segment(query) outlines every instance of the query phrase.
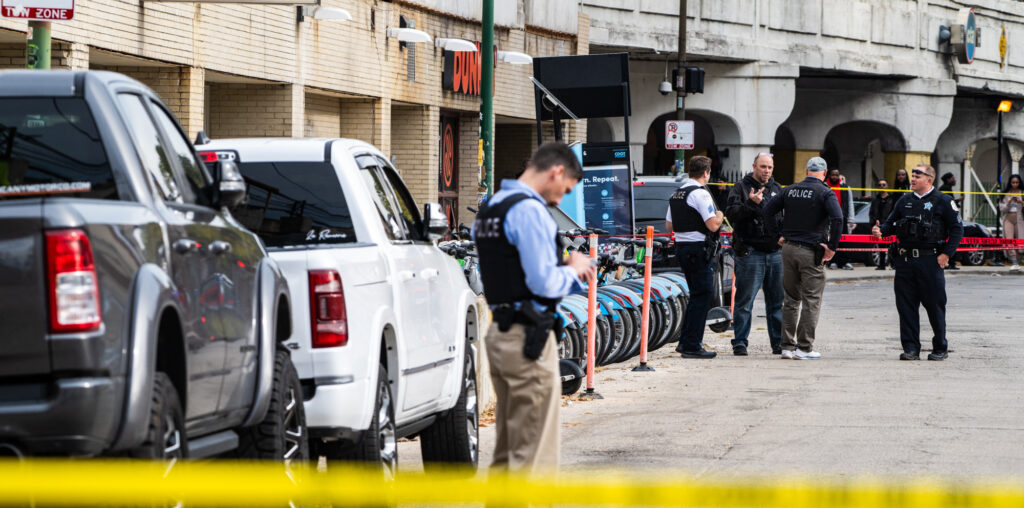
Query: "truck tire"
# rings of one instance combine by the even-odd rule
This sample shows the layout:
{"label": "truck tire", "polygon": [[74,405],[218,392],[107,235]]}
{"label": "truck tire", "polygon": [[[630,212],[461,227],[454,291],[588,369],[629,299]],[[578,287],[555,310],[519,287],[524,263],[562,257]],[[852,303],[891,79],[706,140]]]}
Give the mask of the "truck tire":
{"label": "truck tire", "polygon": [[301,386],[299,378],[286,350],[279,349],[275,351],[274,364],[274,375],[270,406],[263,421],[250,427],[239,429],[240,443],[235,455],[240,458],[282,461],[288,464],[294,461],[306,461],[310,456]]}
{"label": "truck tire", "polygon": [[464,367],[460,393],[455,406],[421,433],[420,441],[425,470],[437,469],[440,464],[458,464],[471,466],[464,470],[469,476],[476,473],[479,457],[479,424],[478,403],[475,364],[471,349],[467,343],[464,355]]}
{"label": "truck tire", "polygon": [[373,415],[369,427],[358,442],[351,444],[335,441],[324,444],[325,455],[329,461],[340,460],[354,460],[380,465],[386,481],[394,479],[398,466],[397,431],[394,414],[394,401],[388,380],[386,365],[379,365]]}
{"label": "truck tire", "polygon": [[128,452],[128,456],[137,458],[158,459],[167,459],[172,458],[183,459],[188,457],[187,437],[185,431],[183,412],[177,392],[169,377],[164,372],[156,372],[153,382],[152,404],[148,422],[148,428],[143,443]]}

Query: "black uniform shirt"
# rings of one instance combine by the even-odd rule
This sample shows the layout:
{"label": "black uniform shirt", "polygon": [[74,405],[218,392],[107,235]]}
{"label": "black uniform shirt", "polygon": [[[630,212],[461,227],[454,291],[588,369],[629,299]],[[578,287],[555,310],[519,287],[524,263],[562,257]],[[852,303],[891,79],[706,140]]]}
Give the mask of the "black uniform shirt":
{"label": "black uniform shirt", "polygon": [[932,222],[927,237],[919,239],[900,239],[900,248],[937,248],[950,257],[954,255],[963,235],[963,227],[959,212],[956,208],[952,197],[937,190],[933,187],[931,191],[919,198],[914,192],[907,193],[898,200],[891,214],[880,227],[883,236],[898,234],[897,222],[908,217],[920,217],[923,222]]}
{"label": "black uniform shirt", "polygon": [[824,243],[834,252],[838,247],[843,221],[843,214],[835,194],[824,182],[809,175],[804,181],[785,187],[782,193],[769,200],[763,211],[765,216],[771,217],[781,211],[784,213],[782,235],[787,240],[813,245]]}

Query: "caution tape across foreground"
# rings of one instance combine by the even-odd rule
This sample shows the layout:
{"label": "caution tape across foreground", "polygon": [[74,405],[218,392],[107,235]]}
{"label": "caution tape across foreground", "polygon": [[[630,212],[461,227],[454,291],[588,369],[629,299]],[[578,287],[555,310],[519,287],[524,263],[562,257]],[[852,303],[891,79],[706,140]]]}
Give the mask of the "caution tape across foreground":
{"label": "caution tape across foreground", "polygon": [[[910,193],[911,189],[878,188],[860,187],[847,187],[831,187],[834,189],[868,192]],[[1015,193],[992,191],[940,191],[951,195],[965,195],[963,194],[976,195],[1002,196],[1009,195],[1020,195],[1020,192]],[[731,182],[709,182],[705,185],[711,186],[728,187],[737,185]],[[780,187],[786,187],[786,184]]]}
{"label": "caution tape across foreground", "polygon": [[468,480],[456,472],[402,474],[392,481],[383,480],[381,471],[330,463],[325,473],[303,467],[286,472],[282,465],[233,462],[179,462],[174,464],[131,461],[35,460],[23,462],[0,462],[0,505],[89,506],[157,505],[214,506],[328,506],[489,504],[494,505],[660,506],[819,508],[888,507],[924,508],[1017,507],[1024,505],[1024,485],[1019,482],[985,483],[918,481],[901,482],[864,480],[836,483],[787,477],[777,480],[717,480],[661,471],[649,474],[594,471],[569,475],[539,475],[532,478],[508,475],[479,475]]}

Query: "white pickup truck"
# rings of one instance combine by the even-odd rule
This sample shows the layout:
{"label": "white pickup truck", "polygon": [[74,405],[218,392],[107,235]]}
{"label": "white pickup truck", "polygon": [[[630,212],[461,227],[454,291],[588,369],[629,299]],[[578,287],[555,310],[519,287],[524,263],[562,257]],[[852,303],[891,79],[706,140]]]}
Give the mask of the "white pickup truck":
{"label": "white pickup truck", "polygon": [[285,275],[292,292],[293,339],[286,343],[301,379],[312,454],[334,459],[354,459],[380,463],[386,475],[393,474],[397,465],[397,438],[419,435],[425,465],[447,462],[476,466],[478,458],[478,419],[474,341],[479,337],[475,294],[468,287],[459,264],[439,250],[433,241],[447,230],[447,220],[437,204],[427,204],[423,217],[396,170],[381,152],[364,142],[342,139],[260,139],[222,139],[197,147],[204,161],[234,160],[249,186],[247,201],[233,212],[239,221],[258,234]]}

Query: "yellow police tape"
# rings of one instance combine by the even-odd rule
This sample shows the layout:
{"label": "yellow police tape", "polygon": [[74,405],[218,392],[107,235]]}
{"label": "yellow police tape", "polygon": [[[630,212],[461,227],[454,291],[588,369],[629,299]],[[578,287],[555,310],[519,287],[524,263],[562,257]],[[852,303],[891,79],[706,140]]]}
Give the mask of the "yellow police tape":
{"label": "yellow police tape", "polygon": [[961,481],[945,485],[930,481],[888,482],[866,480],[838,483],[791,478],[747,480],[695,479],[684,474],[665,472],[597,472],[528,477],[502,474],[480,475],[467,479],[458,471],[401,474],[393,481],[385,481],[380,471],[332,462],[324,472],[309,468],[286,469],[278,464],[227,461],[162,463],[148,462],[76,460],[34,460],[24,462],[0,461],[0,505],[75,506],[174,505],[197,506],[339,506],[453,504],[637,506],[665,506],[817,508],[821,507],[992,508],[1024,506],[1024,486],[1020,483],[969,484]]}
{"label": "yellow police tape", "polygon": [[[842,190],[874,192],[881,192],[904,193],[913,192],[909,189],[875,188],[841,187]],[[964,194],[977,195],[1003,196],[1015,194],[1020,195],[1021,193],[994,192],[982,191],[941,191],[947,194],[956,195]],[[735,183],[725,182],[708,182],[707,186],[722,186],[726,187],[735,185]],[[784,184],[782,187],[786,187]]]}

